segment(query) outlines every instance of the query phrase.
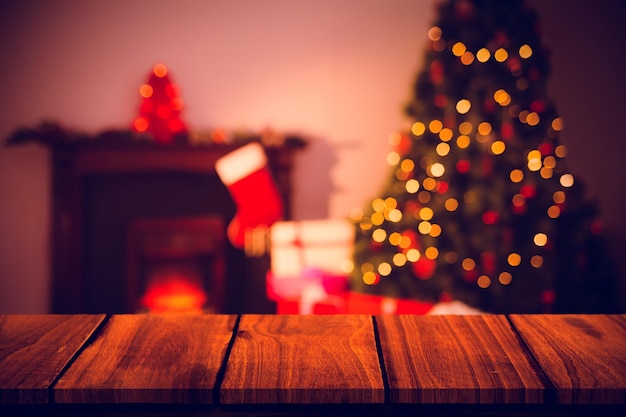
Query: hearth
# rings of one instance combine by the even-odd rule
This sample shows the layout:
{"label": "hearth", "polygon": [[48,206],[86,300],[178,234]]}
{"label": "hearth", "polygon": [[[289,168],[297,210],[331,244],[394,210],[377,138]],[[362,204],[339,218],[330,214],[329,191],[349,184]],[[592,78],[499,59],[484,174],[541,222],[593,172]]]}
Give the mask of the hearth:
{"label": "hearth", "polygon": [[[193,310],[221,313],[272,312],[273,305],[265,299],[265,272],[269,265],[268,259],[246,256],[243,250],[233,247],[226,237],[226,228],[236,211],[232,197],[215,172],[215,161],[242,144],[203,144],[177,143],[165,145],[143,140],[112,140],[110,136],[75,140],[62,135],[49,142],[53,161],[52,206],[52,313],[130,313],[149,310],[163,310],[163,293],[169,288],[170,307],[184,309],[183,304]],[[294,151],[302,147],[302,142],[294,143],[265,146],[268,163],[284,202],[286,219],[290,218],[291,173]]]}

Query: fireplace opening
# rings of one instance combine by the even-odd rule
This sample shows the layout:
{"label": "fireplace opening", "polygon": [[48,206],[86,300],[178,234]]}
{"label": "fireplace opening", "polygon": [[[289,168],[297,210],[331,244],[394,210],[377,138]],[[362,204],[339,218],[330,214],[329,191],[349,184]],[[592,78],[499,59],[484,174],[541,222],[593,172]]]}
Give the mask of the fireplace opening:
{"label": "fireplace opening", "polygon": [[127,272],[126,276],[128,307],[128,311],[151,312],[217,313],[223,311],[225,296],[224,286],[225,280],[225,246],[224,223],[220,215],[183,218],[156,218],[136,219],[130,222],[127,233]]}
{"label": "fireplace opening", "polygon": [[243,302],[241,289],[244,285],[245,253],[231,245],[226,237],[226,225],[235,213],[235,207],[228,191],[215,174],[166,172],[85,175],[83,183],[83,233],[82,262],[84,311],[91,312],[135,313],[140,311],[191,310],[220,313],[240,312]]}

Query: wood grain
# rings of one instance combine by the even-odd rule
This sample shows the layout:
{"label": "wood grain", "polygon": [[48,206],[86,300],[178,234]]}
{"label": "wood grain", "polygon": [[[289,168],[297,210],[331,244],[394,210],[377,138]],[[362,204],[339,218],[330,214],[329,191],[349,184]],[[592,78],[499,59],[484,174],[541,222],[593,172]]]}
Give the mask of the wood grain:
{"label": "wood grain", "polygon": [[220,390],[220,402],[224,404],[291,404],[384,403],[384,386],[376,346],[372,317],[360,315],[298,316],[281,315],[277,316],[243,315],[227,366],[224,380]]}
{"label": "wood grain", "polygon": [[376,316],[380,337],[380,341],[389,382],[391,403],[440,403],[453,404],[457,403],[506,404],[541,403],[544,399],[544,385],[532,366],[519,343],[518,339],[504,316],[486,315],[478,316]]}
{"label": "wood grain", "polygon": [[511,320],[525,341],[540,365],[557,389],[557,402],[563,404],[626,404],[626,315],[512,315]]}
{"label": "wood grain", "polygon": [[104,315],[76,315],[72,316],[60,315],[0,315],[0,403],[49,403],[49,388],[51,384],[95,330],[105,317]]}
{"label": "wood grain", "polygon": [[55,403],[212,403],[216,376],[223,361],[237,316],[215,315],[164,315],[113,315],[96,340],[85,349],[54,387]]}

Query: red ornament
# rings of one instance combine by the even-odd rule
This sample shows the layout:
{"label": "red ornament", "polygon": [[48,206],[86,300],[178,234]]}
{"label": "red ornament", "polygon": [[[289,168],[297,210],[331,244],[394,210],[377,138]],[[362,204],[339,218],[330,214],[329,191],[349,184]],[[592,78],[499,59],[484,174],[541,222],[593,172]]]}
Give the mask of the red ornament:
{"label": "red ornament", "polygon": [[459,160],[456,165],[456,168],[457,172],[464,174],[469,172],[470,168],[470,164],[469,161],[465,160]]}
{"label": "red ornament", "polygon": [[476,282],[476,281],[478,277],[478,272],[475,268],[468,271],[463,271],[463,279],[467,282],[472,283]]}
{"label": "red ornament", "polygon": [[436,60],[431,63],[430,68],[430,79],[433,84],[438,85],[442,83],[443,81],[443,77],[444,71],[443,64],[439,61]]}
{"label": "red ornament", "polygon": [[481,169],[484,176],[488,176],[492,174],[493,170],[493,158],[492,158],[488,156],[484,156],[481,161]]}
{"label": "red ornament", "polygon": [[496,102],[492,99],[486,99],[483,104],[483,109],[485,113],[490,114],[494,112],[496,107],[495,106]]}
{"label": "red ornament", "polygon": [[500,136],[505,140],[509,140],[512,138],[514,131],[513,125],[512,124],[507,122],[507,123],[502,124],[500,131]]}
{"label": "red ornament", "polygon": [[591,225],[590,230],[592,234],[597,235],[601,234],[603,229],[603,226],[601,221],[599,220],[594,220]]}
{"label": "red ornament", "polygon": [[542,100],[534,100],[530,105],[530,110],[534,112],[540,113],[544,112],[546,108],[546,103]]}
{"label": "red ornament", "polygon": [[543,290],[540,294],[540,299],[541,303],[546,304],[553,304],[556,300],[556,292],[552,290]]}
{"label": "red ornament", "polygon": [[536,194],[536,189],[534,186],[530,185],[525,185],[521,187],[520,192],[521,196],[522,194],[526,199],[534,197]]}
{"label": "red ornament", "polygon": [[182,101],[178,96],[178,88],[170,80],[167,67],[161,63],[154,66],[149,78],[148,82],[140,87],[140,94],[143,99],[140,108],[140,114],[135,120],[133,124],[133,129],[138,132],[144,132],[151,133],[154,137],[155,141],[162,143],[169,143],[173,142],[175,135],[187,132],[186,126],[180,117],[180,112],[182,108]]}
{"label": "red ornament", "polygon": [[552,144],[545,142],[544,142],[539,145],[538,149],[540,152],[542,156],[546,156],[552,154],[554,149]]}
{"label": "red ornament", "polygon": [[415,275],[416,276],[421,279],[426,279],[431,278],[436,268],[436,261],[432,260],[425,257],[421,257],[418,261],[412,264],[412,269]]}
{"label": "red ornament", "polygon": [[483,212],[482,219],[483,223],[487,225],[491,225],[496,223],[498,219],[498,216],[496,212],[492,211],[488,211],[484,213]]}
{"label": "red ornament", "polygon": [[440,108],[444,108],[446,107],[448,103],[448,99],[445,95],[441,94],[437,94],[434,98],[434,103],[436,107]]}

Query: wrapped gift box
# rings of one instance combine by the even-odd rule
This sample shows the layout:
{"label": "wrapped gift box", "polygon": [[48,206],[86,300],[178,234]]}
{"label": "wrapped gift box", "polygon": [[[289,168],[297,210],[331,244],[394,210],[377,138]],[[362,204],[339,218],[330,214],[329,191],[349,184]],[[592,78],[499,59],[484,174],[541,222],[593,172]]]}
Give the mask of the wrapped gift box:
{"label": "wrapped gift box", "polygon": [[275,277],[296,277],[302,274],[306,269],[313,268],[319,269],[330,275],[340,275],[345,274],[345,263],[352,259],[355,232],[353,224],[347,220],[337,219],[326,219],[322,220],[284,221],[275,223],[270,230],[271,270]]}
{"label": "wrapped gift box", "polygon": [[323,219],[323,220],[289,221],[277,222],[270,229],[270,247],[271,269],[267,276],[267,294],[270,299],[275,300],[300,298],[304,290],[308,288],[310,292],[319,287],[328,294],[339,294],[348,290],[348,281],[346,265],[350,264],[353,252],[354,238],[354,225],[346,220]]}

